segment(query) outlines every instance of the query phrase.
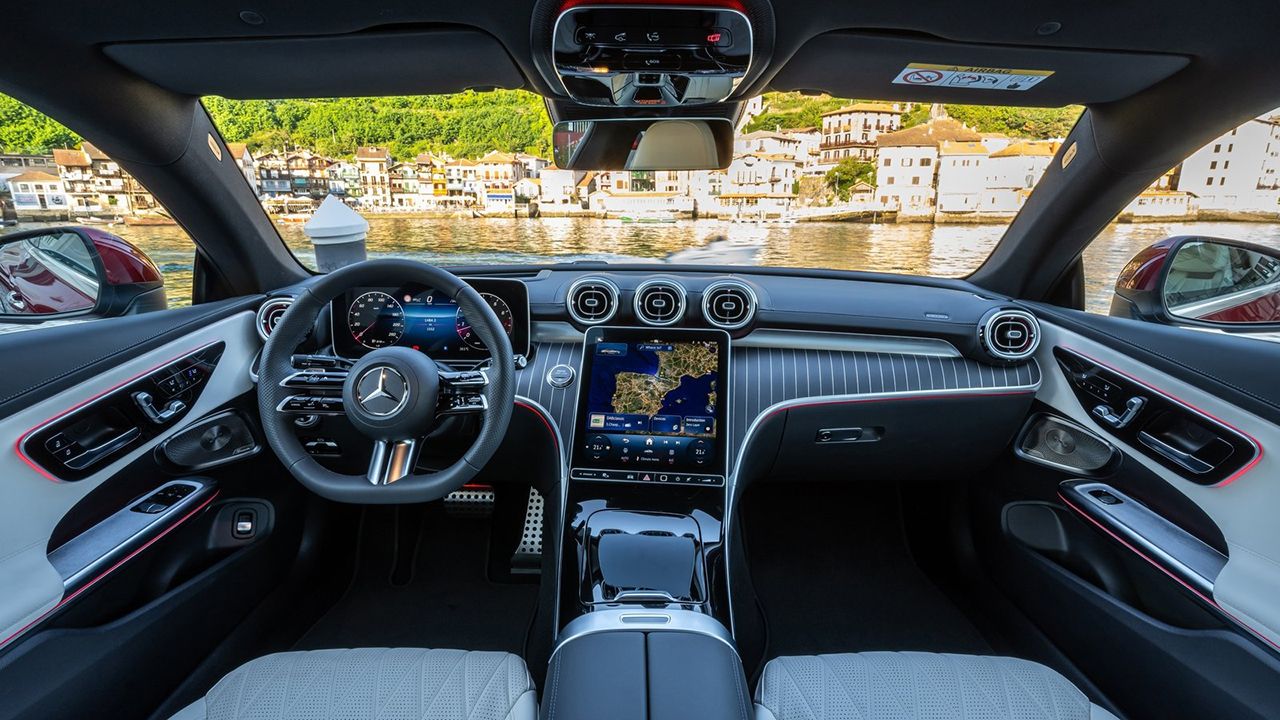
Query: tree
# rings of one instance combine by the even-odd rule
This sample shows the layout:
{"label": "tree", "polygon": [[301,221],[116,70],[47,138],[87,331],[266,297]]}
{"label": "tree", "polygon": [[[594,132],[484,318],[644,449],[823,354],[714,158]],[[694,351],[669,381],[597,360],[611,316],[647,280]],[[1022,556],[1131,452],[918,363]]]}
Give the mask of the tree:
{"label": "tree", "polygon": [[81,141],[80,136],[37,110],[13,98],[0,94],[0,147],[10,152],[34,154],[47,154],[54,148],[75,148]]}
{"label": "tree", "polygon": [[856,184],[860,182],[874,183],[876,168],[874,163],[850,157],[841,159],[836,166],[827,172],[825,176],[826,185],[837,195],[841,201],[848,201]]}

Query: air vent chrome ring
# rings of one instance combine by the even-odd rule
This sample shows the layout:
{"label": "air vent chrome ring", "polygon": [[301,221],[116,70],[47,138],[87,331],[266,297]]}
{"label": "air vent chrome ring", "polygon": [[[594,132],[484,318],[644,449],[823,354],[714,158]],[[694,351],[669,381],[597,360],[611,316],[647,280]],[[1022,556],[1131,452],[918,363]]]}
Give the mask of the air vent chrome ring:
{"label": "air vent chrome ring", "polygon": [[715,327],[727,330],[736,330],[746,326],[753,320],[758,306],[758,301],[755,293],[749,285],[735,280],[725,280],[715,282],[706,288],[702,295],[702,307],[703,315],[707,322]]}
{"label": "air vent chrome ring", "polygon": [[686,295],[683,287],[674,281],[662,279],[652,279],[641,284],[636,289],[633,301],[633,310],[637,318],[649,326],[668,326],[679,322],[684,316],[686,304]]}
{"label": "air vent chrome ring", "polygon": [[592,276],[578,279],[570,285],[566,298],[566,306],[571,318],[583,325],[594,325],[606,322],[613,318],[617,311],[620,294],[616,284],[602,277]]}
{"label": "air vent chrome ring", "polygon": [[1012,363],[1024,361],[1032,356],[1038,347],[1041,333],[1038,321],[1031,313],[1018,309],[999,308],[988,312],[981,322],[979,329],[979,340],[984,350],[991,356],[1000,361]]}
{"label": "air vent chrome ring", "polygon": [[294,297],[277,297],[268,299],[259,306],[256,316],[256,327],[258,335],[265,342],[285,311],[294,303]]}

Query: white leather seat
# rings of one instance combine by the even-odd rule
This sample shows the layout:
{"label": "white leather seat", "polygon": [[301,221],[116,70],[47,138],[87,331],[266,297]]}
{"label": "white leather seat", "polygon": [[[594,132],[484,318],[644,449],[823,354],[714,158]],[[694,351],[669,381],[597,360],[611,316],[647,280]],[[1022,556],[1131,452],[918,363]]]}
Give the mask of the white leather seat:
{"label": "white leather seat", "polygon": [[755,694],[756,720],[1051,720],[1115,720],[1114,715],[1097,706],[1064,677],[1041,664],[1013,658],[907,652],[868,652],[860,653],[775,658],[766,665]]}
{"label": "white leather seat", "polygon": [[450,650],[361,648],[279,653],[258,658],[229,673],[201,699],[176,714],[172,720],[321,720],[331,718],[350,720],[536,720],[537,709],[534,685],[523,660],[509,653]]}

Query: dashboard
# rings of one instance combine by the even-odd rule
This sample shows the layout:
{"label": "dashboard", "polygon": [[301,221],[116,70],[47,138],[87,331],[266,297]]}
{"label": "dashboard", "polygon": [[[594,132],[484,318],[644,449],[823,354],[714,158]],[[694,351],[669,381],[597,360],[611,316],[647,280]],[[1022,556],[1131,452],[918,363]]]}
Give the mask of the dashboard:
{"label": "dashboard", "polygon": [[[466,315],[454,300],[435,290],[412,284],[398,287],[360,287],[349,290],[333,302],[331,308],[332,335],[335,353],[344,358],[357,358],[379,348],[397,346],[410,347],[441,361],[473,361],[487,359],[489,354]],[[528,355],[530,340],[530,318],[528,292],[524,283],[518,280],[477,278],[467,280],[499,318],[516,355]]]}

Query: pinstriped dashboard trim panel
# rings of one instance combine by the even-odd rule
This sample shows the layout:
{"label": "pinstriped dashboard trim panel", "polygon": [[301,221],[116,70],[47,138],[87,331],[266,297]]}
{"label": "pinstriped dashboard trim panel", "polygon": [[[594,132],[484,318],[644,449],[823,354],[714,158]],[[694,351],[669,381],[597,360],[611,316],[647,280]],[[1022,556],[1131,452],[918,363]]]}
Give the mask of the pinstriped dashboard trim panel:
{"label": "pinstriped dashboard trim panel", "polygon": [[[969,359],[893,353],[734,347],[730,360],[731,387],[727,434],[729,458],[734,458],[753,420],[776,403],[808,397],[958,390],[1032,388],[1039,385],[1042,371],[1035,361],[1011,367],[990,366]],[[563,363],[579,371],[582,348],[581,343],[537,343],[533,361],[517,374],[516,393],[545,407],[566,437],[565,442],[571,442],[580,376],[564,389],[555,388],[545,381],[550,369]]]}
{"label": "pinstriped dashboard trim panel", "polygon": [[775,403],[810,397],[958,390],[1001,389],[1037,386],[1040,381],[1040,368],[1035,362],[1009,367],[990,366],[968,359],[892,353],[756,348],[736,348],[732,354],[730,407],[728,435],[731,439],[730,458],[734,457],[753,421]]}

